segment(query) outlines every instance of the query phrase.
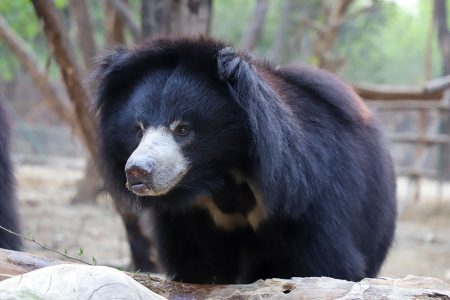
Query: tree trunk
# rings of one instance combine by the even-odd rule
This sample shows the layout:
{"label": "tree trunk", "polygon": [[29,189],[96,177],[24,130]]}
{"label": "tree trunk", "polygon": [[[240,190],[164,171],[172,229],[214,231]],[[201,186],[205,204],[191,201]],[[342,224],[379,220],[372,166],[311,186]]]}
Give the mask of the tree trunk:
{"label": "tree trunk", "polygon": [[312,29],[316,32],[317,36],[313,43],[313,53],[318,62],[318,67],[334,72],[338,72],[343,66],[345,62],[345,58],[337,56],[333,51],[334,45],[340,29],[346,22],[370,11],[377,9],[380,2],[377,0],[371,0],[368,5],[349,12],[351,6],[354,2],[354,0],[336,0],[332,1],[322,1],[322,13],[324,22],[322,23],[307,17],[302,18],[302,25],[306,26]]}
{"label": "tree trunk", "polygon": [[124,24],[123,20],[117,12],[118,11],[114,7],[109,0],[103,0],[104,16],[104,21],[106,40],[106,46],[112,46],[118,44],[124,45],[126,44],[124,32],[123,27],[124,29]]}
{"label": "tree trunk", "polygon": [[77,184],[77,191],[75,195],[71,200],[71,204],[95,204],[97,197],[104,189],[104,184],[101,176],[98,171],[95,163],[91,156],[89,156],[83,173],[83,177]]}
{"label": "tree trunk", "polygon": [[201,35],[209,34],[211,26],[212,0],[173,0],[171,14],[170,34],[174,36],[181,35],[191,35],[193,36],[203,34]]}
{"label": "tree trunk", "polygon": [[443,68],[442,75],[446,75],[450,74],[450,34],[447,23],[447,6],[445,0],[435,0],[434,5],[434,17],[436,24],[438,36],[440,50],[442,59]]}
{"label": "tree trunk", "polygon": [[434,18],[430,18],[430,21],[428,30],[426,38],[425,57],[424,58],[424,79],[426,80],[430,80],[432,75],[432,62],[433,48],[435,29],[435,23]]}
{"label": "tree trunk", "polygon": [[[74,107],[76,116],[84,143],[89,152],[89,157],[95,157],[95,153],[96,145],[95,141],[96,119],[90,112],[90,103],[88,94],[85,89],[82,78],[82,74],[78,66],[70,49],[74,49],[67,38],[67,30],[65,30],[59,21],[56,9],[52,1],[46,0],[32,0],[36,13],[43,23],[44,31],[50,47],[56,60],[67,91]],[[98,194],[97,187],[103,185],[99,181],[100,177],[97,171],[93,172],[89,169],[86,169],[85,177],[80,183],[79,191],[72,202],[94,202]],[[95,46],[89,45],[90,49],[82,53],[88,61],[88,52],[95,51]],[[91,184],[84,186],[87,182],[93,182]],[[93,161],[88,161],[88,165]]]}
{"label": "tree trunk", "polygon": [[51,50],[58,65],[62,78],[75,111],[75,115],[81,130],[81,136],[90,154],[93,156],[95,155],[95,136],[96,120],[89,110],[90,105],[88,95],[84,88],[81,78],[80,71],[76,63],[70,50],[69,42],[67,39],[67,32],[63,28],[58,19],[56,8],[51,0],[31,0],[37,15],[43,24],[43,30]]}
{"label": "tree trunk", "polygon": [[244,50],[252,51],[256,46],[261,37],[266,17],[269,4],[269,0],[257,0],[255,8],[249,24],[244,34],[240,43],[240,48]]}
{"label": "tree trunk", "polygon": [[[284,299],[288,300],[295,299],[339,299],[343,300],[358,299],[421,299],[425,300],[450,299],[450,288],[448,284],[439,279],[428,277],[409,276],[394,279],[388,278],[376,278],[364,279],[359,282],[353,282],[325,277],[296,278],[288,279],[273,279],[259,280],[251,284],[218,285],[198,284],[191,284],[165,280],[153,274],[125,273],[150,290],[168,299]],[[38,269],[50,266],[67,263],[65,261],[8,250],[0,249],[0,281]],[[51,286],[52,276],[65,271],[63,266],[59,271],[48,275],[48,283],[44,286]],[[82,281],[85,275],[77,277],[72,275],[72,279]]]}
{"label": "tree trunk", "polygon": [[70,0],[69,3],[70,7],[70,11],[74,20],[76,24],[75,28],[77,39],[77,43],[81,51],[84,63],[84,68],[86,72],[92,71],[94,64],[94,59],[96,55],[96,46],[94,38],[94,30],[91,23],[91,19],[89,11],[87,5],[86,0]]}
{"label": "tree trunk", "polygon": [[294,0],[285,0],[285,2],[282,10],[280,23],[277,30],[273,43],[269,51],[269,56],[276,61],[280,61],[283,57],[283,50],[285,48],[287,33],[290,23],[290,13],[292,9],[293,4]]}
{"label": "tree trunk", "polygon": [[336,72],[341,69],[344,63],[344,59],[336,56],[333,54],[333,50],[338,32],[346,16],[348,10],[353,1],[354,0],[338,0],[332,2],[332,6],[327,10],[328,14],[326,17],[326,29],[320,34],[315,46],[316,52],[319,62],[319,67],[332,72]]}
{"label": "tree trunk", "polygon": [[157,35],[168,35],[170,32],[170,16],[172,4],[172,0],[141,0],[141,19],[142,37],[144,38]]}
{"label": "tree trunk", "polygon": [[[88,77],[90,72],[92,72],[94,65],[94,60],[97,52],[94,37],[94,29],[92,28],[90,15],[86,0],[69,0],[70,10],[74,24],[77,40],[77,44],[80,48],[84,64],[84,72]],[[89,157],[84,173],[84,177],[78,183],[76,195],[72,198],[71,203],[95,203],[96,198],[103,189],[103,182],[95,166],[95,164],[91,157]]]}

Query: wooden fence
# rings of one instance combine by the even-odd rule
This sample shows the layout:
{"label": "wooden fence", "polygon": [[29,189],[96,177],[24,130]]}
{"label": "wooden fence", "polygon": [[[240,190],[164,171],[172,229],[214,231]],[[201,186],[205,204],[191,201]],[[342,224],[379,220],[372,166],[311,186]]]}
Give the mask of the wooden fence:
{"label": "wooden fence", "polygon": [[[446,81],[440,80],[441,85],[437,88],[420,93],[416,88],[416,95],[406,94],[402,89],[403,96],[396,97],[389,94],[388,100],[383,100],[383,94],[376,94],[376,99],[365,99],[367,104],[381,119],[391,146],[397,176],[407,178],[409,182],[407,194],[403,200],[401,210],[412,201],[417,201],[422,198],[421,182],[424,177],[437,181],[438,198],[443,199],[443,186],[450,178],[450,89],[448,89],[449,78],[447,76]],[[388,89],[384,89],[381,93],[387,93]],[[423,100],[418,96],[423,95]],[[410,101],[408,98],[416,99]]]}

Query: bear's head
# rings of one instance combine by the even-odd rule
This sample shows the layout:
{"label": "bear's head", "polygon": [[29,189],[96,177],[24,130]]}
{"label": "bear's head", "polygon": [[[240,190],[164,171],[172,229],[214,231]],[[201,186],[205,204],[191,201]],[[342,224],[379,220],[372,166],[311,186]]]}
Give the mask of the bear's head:
{"label": "bear's head", "polygon": [[231,173],[248,178],[252,178],[256,186],[262,186],[269,191],[278,192],[283,190],[274,187],[282,176],[286,176],[286,143],[286,132],[299,132],[292,129],[296,124],[281,120],[292,113],[263,78],[264,65],[254,63],[250,56],[236,51],[219,42],[205,38],[195,39],[156,39],[134,49],[116,48],[104,56],[96,73],[96,102],[100,123],[99,129],[100,149],[99,153],[109,191],[142,199],[141,203],[164,202],[160,201],[145,201],[152,197],[167,199],[169,207],[184,205],[200,194],[209,194],[219,191]]}
{"label": "bear's head", "polygon": [[163,197],[169,195],[204,192],[220,188],[224,175],[234,169],[243,169],[249,154],[248,143],[249,135],[248,126],[242,109],[231,96],[227,86],[218,71],[217,59],[219,51],[225,46],[206,39],[202,43],[186,40],[175,43],[165,40],[156,40],[133,50],[118,48],[114,49],[104,57],[96,74],[98,83],[97,94],[97,107],[100,119],[100,156],[110,185],[121,183],[120,189],[141,197]]}

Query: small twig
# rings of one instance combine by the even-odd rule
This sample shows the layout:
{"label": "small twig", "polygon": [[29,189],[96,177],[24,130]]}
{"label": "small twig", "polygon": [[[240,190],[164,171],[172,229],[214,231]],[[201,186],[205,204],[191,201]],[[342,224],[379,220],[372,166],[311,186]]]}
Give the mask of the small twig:
{"label": "small twig", "polygon": [[336,28],[340,27],[349,21],[353,20],[363,14],[374,11],[377,9],[377,3],[374,3],[369,6],[364,7],[339,18],[332,26]]}
{"label": "small twig", "polygon": [[300,23],[305,26],[315,31],[320,34],[324,34],[326,30],[325,26],[324,26],[318,22],[311,19],[307,17],[301,17],[300,19]]}
{"label": "small twig", "polygon": [[66,258],[80,262],[89,265],[93,265],[81,259],[74,257],[72,257],[57,250],[52,249],[37,241],[34,237],[32,238],[22,235],[4,227],[0,225],[0,229],[1,229],[9,233],[19,237],[21,238],[35,243],[42,247],[44,249],[49,251],[60,255]]}

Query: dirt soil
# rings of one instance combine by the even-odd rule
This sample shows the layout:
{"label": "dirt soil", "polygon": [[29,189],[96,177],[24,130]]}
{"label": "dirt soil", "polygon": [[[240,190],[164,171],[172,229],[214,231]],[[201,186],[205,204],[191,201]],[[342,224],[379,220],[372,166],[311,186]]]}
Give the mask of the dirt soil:
{"label": "dirt soil", "polygon": [[[15,156],[18,187],[19,210],[22,221],[23,234],[35,239],[51,248],[76,257],[81,257],[87,261],[92,262],[94,258],[98,264],[127,268],[130,262],[130,256],[125,234],[120,218],[114,210],[111,200],[105,195],[100,196],[95,205],[85,204],[71,205],[70,200],[75,195],[77,181],[81,178],[84,164],[83,159],[64,159],[60,158],[40,159]],[[410,204],[403,214],[399,222],[394,245],[380,275],[388,277],[398,277],[410,274],[415,275],[436,277],[450,282],[450,199],[435,201],[428,200]],[[43,249],[39,245],[26,241],[25,251],[48,256],[62,258],[56,254]],[[422,194],[427,194],[425,189]]]}

